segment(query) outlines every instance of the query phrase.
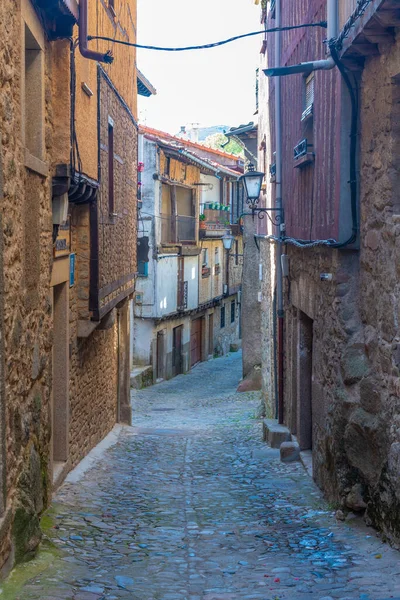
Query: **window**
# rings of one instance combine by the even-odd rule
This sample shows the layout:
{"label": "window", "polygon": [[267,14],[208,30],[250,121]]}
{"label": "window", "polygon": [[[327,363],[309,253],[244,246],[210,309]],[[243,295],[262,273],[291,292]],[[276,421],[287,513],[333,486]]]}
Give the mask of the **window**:
{"label": "window", "polygon": [[225,327],[225,306],[222,306],[220,310],[220,327],[221,329]]}
{"label": "window", "polygon": [[219,259],[219,249],[217,246],[215,249],[215,265],[219,265],[220,260]]}
{"label": "window", "polygon": [[306,118],[313,114],[314,94],[314,72],[304,79],[304,109],[302,115],[302,120],[308,119]]}
{"label": "window", "polygon": [[234,323],[235,321],[235,300],[231,301],[231,323]]}
{"label": "window", "polygon": [[110,217],[114,215],[115,208],[114,203],[114,122],[109,116],[108,125],[108,189],[109,207],[109,211]]}
{"label": "window", "polygon": [[144,277],[148,277],[148,262],[142,261],[138,261],[138,272],[139,276]]}
{"label": "window", "polygon": [[35,157],[42,160],[44,153],[44,73],[43,52],[38,42],[27,25],[25,25],[25,68],[24,72],[25,82],[24,114],[25,146],[29,153]]}
{"label": "window", "polygon": [[202,252],[202,267],[207,267],[208,265],[208,249],[203,249]]}
{"label": "window", "polygon": [[238,257],[239,251],[239,245],[238,240],[235,240],[235,265],[238,265],[239,263],[239,255]]}

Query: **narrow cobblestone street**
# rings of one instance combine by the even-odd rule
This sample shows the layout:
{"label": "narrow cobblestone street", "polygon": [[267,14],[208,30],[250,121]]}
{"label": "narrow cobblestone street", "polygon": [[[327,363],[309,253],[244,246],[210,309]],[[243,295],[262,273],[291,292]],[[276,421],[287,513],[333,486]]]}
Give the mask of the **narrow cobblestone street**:
{"label": "narrow cobblestone street", "polygon": [[190,373],[133,394],[133,428],[122,428],[118,441],[77,483],[68,482],[60,489],[43,521],[46,539],[37,558],[17,568],[1,589],[0,596],[9,600],[115,600],[119,599],[146,600],[323,599],[332,598],[370,600],[400,597],[400,564],[398,552],[381,542],[372,529],[368,529],[357,519],[344,523],[336,523],[332,507],[328,507],[300,463],[282,465],[276,451],[268,449],[261,439],[261,423],[256,417],[259,395],[235,393],[241,370],[241,355],[237,354],[201,364]]}

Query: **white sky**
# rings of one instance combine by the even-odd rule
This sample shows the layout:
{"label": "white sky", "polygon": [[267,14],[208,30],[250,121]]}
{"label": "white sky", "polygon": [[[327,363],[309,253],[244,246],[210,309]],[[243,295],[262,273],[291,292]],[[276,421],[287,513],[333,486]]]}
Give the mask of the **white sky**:
{"label": "white sky", "polygon": [[[225,125],[234,126],[254,120],[255,102],[255,71],[258,65],[261,37],[255,36],[212,49],[173,53],[144,50],[139,50],[137,60],[138,67],[157,89],[157,95],[149,98],[139,96],[139,117],[141,123],[174,134],[178,132],[181,125],[200,122],[200,126]],[[260,9],[250,0],[138,0],[138,43],[149,45],[170,46],[197,45],[221,40],[239,34],[260,30]]]}

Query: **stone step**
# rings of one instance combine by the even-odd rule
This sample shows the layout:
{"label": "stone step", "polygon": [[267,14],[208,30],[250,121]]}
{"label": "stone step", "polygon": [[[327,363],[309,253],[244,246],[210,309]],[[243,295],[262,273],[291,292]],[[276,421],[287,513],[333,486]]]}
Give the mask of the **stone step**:
{"label": "stone step", "polygon": [[153,385],[153,369],[151,365],[146,365],[144,366],[134,366],[131,372],[130,377],[130,384],[131,388],[136,389],[141,389]]}
{"label": "stone step", "polygon": [[291,434],[289,430],[286,426],[279,424],[277,420],[273,419],[267,419],[267,418],[263,420],[263,437],[266,442],[273,448],[280,448],[281,444],[285,442],[291,441]]}

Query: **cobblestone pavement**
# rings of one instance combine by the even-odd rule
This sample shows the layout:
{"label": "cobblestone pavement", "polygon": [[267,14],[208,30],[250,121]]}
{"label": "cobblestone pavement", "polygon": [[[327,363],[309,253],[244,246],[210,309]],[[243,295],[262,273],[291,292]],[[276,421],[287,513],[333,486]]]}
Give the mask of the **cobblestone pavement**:
{"label": "cobblestone pavement", "polygon": [[400,554],[378,539],[373,530],[364,528],[358,519],[339,524],[301,464],[282,465],[274,450],[268,450],[261,440],[261,423],[255,416],[259,401],[258,394],[236,394],[235,389],[240,376],[240,354],[198,365],[191,373],[133,394],[134,428],[124,427],[117,442],[78,483],[66,483],[56,495],[53,506],[42,521],[47,540],[35,560],[15,570],[1,589],[0,598],[27,600],[209,600],[346,599],[373,600],[400,597]]}

